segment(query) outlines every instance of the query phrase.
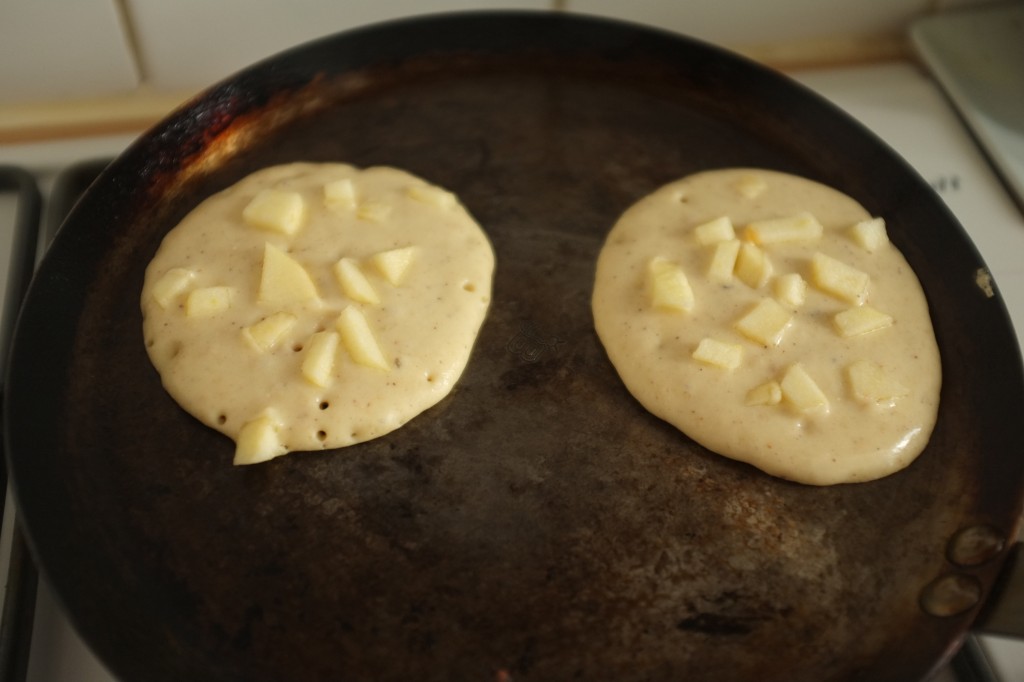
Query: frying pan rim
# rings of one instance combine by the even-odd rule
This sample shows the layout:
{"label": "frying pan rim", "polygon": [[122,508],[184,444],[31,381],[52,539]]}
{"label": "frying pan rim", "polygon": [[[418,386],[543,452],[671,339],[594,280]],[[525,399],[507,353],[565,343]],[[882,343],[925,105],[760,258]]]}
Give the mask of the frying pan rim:
{"label": "frying pan rim", "polygon": [[[254,64],[208,88],[141,136],[100,175],[94,186],[103,186],[123,180],[130,159],[136,162],[170,130],[180,125],[211,97],[267,70],[282,61],[286,61],[311,49],[320,49],[356,38],[367,40],[383,36],[395,30],[426,30],[432,26],[452,26],[465,22],[494,23],[511,20],[558,28],[582,26],[606,32],[623,31],[635,37],[645,37],[706,52],[714,58],[725,61],[730,67],[748,70],[800,94],[806,103],[828,112],[838,127],[853,131],[886,154],[892,152],[874,133],[809,89],[748,59],[703,42],[663,30],[617,20],[577,15],[552,16],[548,13],[525,10],[490,10],[478,12],[439,13],[392,20],[331,35],[289,49]],[[30,466],[30,456],[21,454],[30,448],[7,428],[5,432],[8,465],[15,497],[20,508],[37,509],[25,515],[25,531],[34,554],[42,559],[42,569],[54,586],[59,601],[64,607],[67,582],[49,571],[47,567],[60,564],[55,559],[62,553],[46,544],[54,539],[39,536],[34,521],[47,505],[45,495],[38,501],[33,501],[32,484],[25,482],[40,474],[23,469]],[[27,391],[27,379],[12,362],[7,372],[9,391],[17,397],[19,391]],[[6,424],[22,425],[20,401],[5,400],[4,415]],[[23,332],[21,320],[15,330],[12,359],[32,352],[17,340],[30,332]],[[936,200],[935,210],[946,215],[949,224],[960,231],[961,240],[971,244],[963,228],[942,203]],[[25,309],[39,306],[33,302],[42,294],[35,291],[49,285],[38,279],[30,290]],[[62,229],[55,242],[55,254],[67,250],[65,243],[75,238]],[[65,225],[75,224],[83,205],[81,201],[65,221]],[[900,160],[917,185],[927,187],[926,183],[904,162]],[[1009,328],[1009,318],[998,292],[994,304],[1002,306],[1005,325]],[[52,270],[48,254],[42,266],[45,273]],[[976,250],[969,257],[981,262]],[[1016,374],[1020,375],[1018,350],[1018,366]]]}

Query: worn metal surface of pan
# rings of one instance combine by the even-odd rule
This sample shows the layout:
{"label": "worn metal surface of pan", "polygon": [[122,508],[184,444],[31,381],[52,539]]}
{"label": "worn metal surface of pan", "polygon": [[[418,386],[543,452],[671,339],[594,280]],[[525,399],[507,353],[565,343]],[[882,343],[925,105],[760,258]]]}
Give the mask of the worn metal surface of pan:
{"label": "worn metal surface of pan", "polygon": [[[998,293],[978,283],[984,264],[936,195],[888,148],[836,109],[780,76],[709,46],[634,26],[561,15],[504,13],[423,18],[338,35],[272,58],[214,87],[145,135],[101,175],[66,221],[35,280],[16,334],[6,408],[10,468],[30,544],[73,621],[104,661],[124,680],[619,680],[910,680],[924,677],[954,650],[991,590],[1021,512],[1022,384],[1019,351]],[[945,371],[940,419],[928,448],[909,469],[877,482],[822,488],[794,485],[716,456],[645,412],[623,388],[593,332],[589,306],[595,258],[608,229],[627,205],[669,180],[703,169],[741,165],[796,172],[840,188],[886,219],[893,239],[916,269],[930,301]],[[163,390],[143,347],[138,299],[144,268],[166,232],[201,199],[263,166],[296,160],[396,165],[455,191],[491,236],[498,262],[492,307],[463,379],[447,399],[391,435],[341,451],[291,455],[258,467],[231,467],[232,443],[186,415]]]}

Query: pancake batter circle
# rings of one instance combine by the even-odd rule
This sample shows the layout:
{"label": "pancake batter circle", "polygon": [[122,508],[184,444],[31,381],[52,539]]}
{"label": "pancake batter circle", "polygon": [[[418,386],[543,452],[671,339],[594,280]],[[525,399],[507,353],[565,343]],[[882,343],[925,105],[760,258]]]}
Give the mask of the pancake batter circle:
{"label": "pancake batter circle", "polygon": [[716,454],[752,464],[770,474],[802,483],[824,485],[878,479],[908,466],[926,446],[937,417],[942,368],[925,295],[912,269],[884,232],[884,225],[850,197],[815,181],[775,171],[739,168],[702,172],[671,183],[639,200],[623,214],[608,235],[598,259],[592,303],[596,332],[626,388],[646,409]]}
{"label": "pancake batter circle", "polygon": [[484,232],[453,194],[404,171],[387,167],[357,168],[341,163],[296,163],[262,169],[201,203],[167,234],[146,270],[141,302],[146,349],[167,391],[189,414],[237,441],[235,463],[253,463],[294,451],[337,448],[373,439],[396,429],[443,399],[453,388],[466,365],[490,302],[495,255]]}

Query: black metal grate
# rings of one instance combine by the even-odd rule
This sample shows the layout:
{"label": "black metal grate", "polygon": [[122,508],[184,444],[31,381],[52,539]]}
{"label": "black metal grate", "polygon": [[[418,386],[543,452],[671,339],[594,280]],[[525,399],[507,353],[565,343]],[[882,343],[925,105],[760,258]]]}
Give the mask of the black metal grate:
{"label": "black metal grate", "polygon": [[[32,174],[21,168],[0,165],[0,192],[14,192],[17,198],[17,211],[11,235],[11,245],[6,294],[3,303],[0,354],[3,364],[0,381],[5,381],[7,362],[19,312],[34,273],[40,244],[45,249],[55,235],[60,225],[82,193],[108,164],[109,159],[81,163],[71,167],[59,176],[47,204],[44,225],[43,202],[39,186]],[[0,682],[24,682],[27,676],[35,611],[38,573],[15,517],[2,615],[0,619]],[[7,492],[6,441],[0,440],[4,456],[0,477],[0,521]],[[0,383],[0,402],[5,394],[5,384]]]}
{"label": "black metal grate", "polygon": [[[17,193],[17,211],[11,237],[11,249],[6,292],[2,316],[2,336],[0,340],[0,357],[3,363],[3,373],[0,385],[0,401],[5,394],[6,368],[17,317],[28,289],[35,266],[42,212],[42,198],[36,179],[25,170],[14,167],[0,167],[0,191]],[[29,657],[30,641],[34,615],[37,574],[23,538],[15,522],[13,533],[0,632],[0,679],[6,682],[20,682],[26,678]],[[0,516],[7,493],[6,444],[5,438],[0,445],[5,450],[0,485]]]}

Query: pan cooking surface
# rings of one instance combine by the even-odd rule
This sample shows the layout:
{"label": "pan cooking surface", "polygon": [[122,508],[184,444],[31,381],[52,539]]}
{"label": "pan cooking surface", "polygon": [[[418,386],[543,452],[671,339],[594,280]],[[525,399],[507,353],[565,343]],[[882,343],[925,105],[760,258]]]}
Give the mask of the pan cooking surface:
{"label": "pan cooking surface", "polygon": [[[34,285],[16,340],[7,404],[10,464],[31,545],[78,628],[115,672],[127,680],[493,680],[505,671],[515,680],[908,680],[922,677],[954,648],[977,609],[937,618],[919,607],[923,588],[940,576],[954,575],[988,593],[1002,556],[965,569],[945,557],[957,529],[987,524],[1010,537],[1020,510],[1020,436],[1013,428],[1013,405],[1021,405],[1020,361],[1002,305],[973,284],[980,262],[963,233],[923,182],[864,130],[789,81],[712,48],[625,25],[564,17],[492,14],[411,21],[335,37],[272,59],[217,87],[144,137],[105,172],[68,219]],[[708,452],[644,411],[623,388],[593,332],[589,304],[595,259],[608,229],[628,205],[667,181],[707,168],[743,165],[796,172],[844,190],[881,216],[925,285],[945,363],[941,416],[929,447],[908,470],[877,482],[824,489],[787,483]],[[338,452],[293,454],[253,468],[231,467],[232,442],[188,417],[164,392],[143,348],[138,300],[144,268],[164,235],[196,202],[261,167],[297,160],[395,165],[455,191],[488,233],[498,257],[493,302],[466,373],[449,398],[391,435]]]}

